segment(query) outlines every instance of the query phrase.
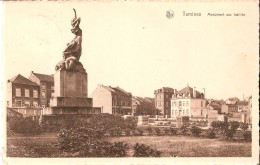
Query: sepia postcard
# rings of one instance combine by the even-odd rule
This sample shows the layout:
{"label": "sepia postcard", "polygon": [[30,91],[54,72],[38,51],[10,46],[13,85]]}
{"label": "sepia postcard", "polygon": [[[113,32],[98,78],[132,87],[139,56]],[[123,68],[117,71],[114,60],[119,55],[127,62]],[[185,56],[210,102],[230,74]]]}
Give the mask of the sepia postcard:
{"label": "sepia postcard", "polygon": [[2,3],[2,93],[2,107],[3,131],[2,148],[3,164],[151,164],[259,164],[259,86],[259,2],[255,0],[216,0],[212,1],[202,0],[157,0],[150,1],[7,1]]}

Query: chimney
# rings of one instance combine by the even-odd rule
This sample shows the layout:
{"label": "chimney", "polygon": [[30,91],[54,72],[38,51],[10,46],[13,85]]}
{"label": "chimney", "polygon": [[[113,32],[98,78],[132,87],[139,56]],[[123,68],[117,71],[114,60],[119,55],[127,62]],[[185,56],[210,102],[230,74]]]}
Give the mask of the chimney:
{"label": "chimney", "polygon": [[205,97],[205,88],[203,88],[204,94],[204,99]]}
{"label": "chimney", "polygon": [[194,87],[193,90],[193,97],[196,98],[196,87]]}

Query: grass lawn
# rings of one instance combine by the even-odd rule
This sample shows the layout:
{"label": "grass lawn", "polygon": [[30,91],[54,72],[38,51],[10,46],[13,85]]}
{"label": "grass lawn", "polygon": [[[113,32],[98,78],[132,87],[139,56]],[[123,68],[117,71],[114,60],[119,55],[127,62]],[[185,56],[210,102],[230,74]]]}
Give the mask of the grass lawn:
{"label": "grass lawn", "polygon": [[[119,141],[123,141],[127,142],[130,147],[130,149],[128,153],[130,157],[133,153],[133,146],[137,143],[143,143],[150,146],[151,148],[155,148],[163,152],[161,156],[166,157],[178,156],[181,157],[251,157],[251,143],[247,142],[235,142],[226,141],[218,139],[208,139],[189,136],[182,136],[178,135],[176,136],[142,136],[120,137],[108,137],[105,139],[111,142]],[[10,157],[70,157],[71,155],[60,151],[56,145],[58,140],[55,134],[45,134],[36,136],[24,137],[20,136],[8,137],[7,142],[7,156]]]}
{"label": "grass lawn", "polygon": [[[174,156],[185,157],[251,157],[251,143],[223,141],[219,139],[209,139],[187,136],[181,136],[148,136],[126,137],[122,137],[106,138],[111,142],[120,141],[124,141],[128,143],[131,149],[137,143],[141,143],[145,144],[162,152],[162,157],[170,157]],[[133,150],[129,152],[133,155]]]}

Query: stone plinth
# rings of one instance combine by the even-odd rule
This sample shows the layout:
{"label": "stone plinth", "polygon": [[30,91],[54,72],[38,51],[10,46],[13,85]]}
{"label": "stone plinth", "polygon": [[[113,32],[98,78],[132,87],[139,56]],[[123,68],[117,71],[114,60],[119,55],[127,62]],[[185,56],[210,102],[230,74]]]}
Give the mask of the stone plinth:
{"label": "stone plinth", "polygon": [[87,73],[80,72],[74,71],[59,70],[55,73],[54,78],[54,96],[50,101],[50,108],[45,110],[45,115],[52,115],[73,114],[90,114],[92,109],[93,103],[92,98],[88,98],[87,87],[88,83],[87,82]]}
{"label": "stone plinth", "polygon": [[88,90],[87,86],[88,84],[87,73],[71,71],[61,70],[59,70],[55,73],[54,78],[54,91],[55,91],[54,95],[57,97],[83,97],[87,98],[88,96]]}

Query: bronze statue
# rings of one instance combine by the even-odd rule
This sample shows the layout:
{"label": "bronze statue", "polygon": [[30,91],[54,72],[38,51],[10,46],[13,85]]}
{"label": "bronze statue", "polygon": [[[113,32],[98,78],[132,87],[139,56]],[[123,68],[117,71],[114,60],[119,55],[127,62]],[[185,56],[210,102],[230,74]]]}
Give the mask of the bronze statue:
{"label": "bronze statue", "polygon": [[71,31],[74,35],[75,33],[75,37],[69,44],[68,42],[67,46],[63,52],[63,60],[56,65],[55,70],[72,70],[76,71],[85,72],[85,69],[84,69],[82,64],[79,61],[82,51],[82,46],[81,48],[82,40],[82,31],[79,26],[81,20],[80,17],[77,17],[76,10],[74,9],[73,8],[75,16],[72,20],[71,23],[72,27]]}

